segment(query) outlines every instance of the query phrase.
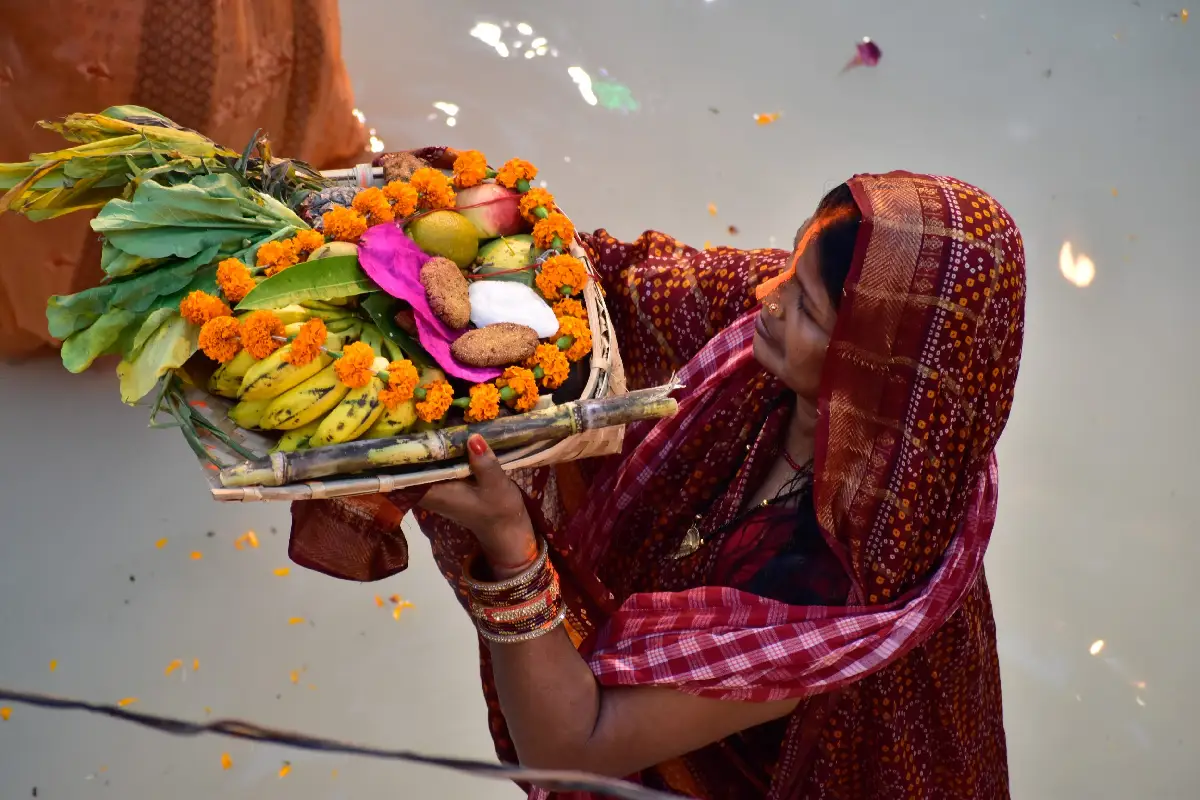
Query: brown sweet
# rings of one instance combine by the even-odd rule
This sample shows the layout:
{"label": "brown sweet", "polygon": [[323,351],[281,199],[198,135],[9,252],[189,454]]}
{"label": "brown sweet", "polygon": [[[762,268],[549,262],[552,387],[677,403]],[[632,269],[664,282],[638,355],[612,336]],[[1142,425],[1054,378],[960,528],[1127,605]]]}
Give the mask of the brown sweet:
{"label": "brown sweet", "polygon": [[429,163],[411,153],[406,152],[386,153],[376,160],[383,169],[385,182],[390,182],[394,180],[408,181],[414,172],[421,168],[430,167]]}
{"label": "brown sweet", "polygon": [[497,323],[483,328],[467,331],[451,345],[451,353],[459,362],[474,367],[503,367],[524,361],[533,356],[539,341],[536,331],[529,327],[512,323]]}
{"label": "brown sweet", "polygon": [[443,257],[434,257],[425,263],[420,270],[420,279],[430,306],[435,316],[452,329],[459,330],[466,328],[470,321],[469,283],[455,262]]}

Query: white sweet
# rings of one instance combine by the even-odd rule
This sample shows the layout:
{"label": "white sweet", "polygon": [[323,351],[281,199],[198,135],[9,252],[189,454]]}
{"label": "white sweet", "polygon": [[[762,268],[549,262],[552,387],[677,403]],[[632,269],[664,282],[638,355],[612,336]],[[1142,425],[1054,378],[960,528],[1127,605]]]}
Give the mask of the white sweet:
{"label": "white sweet", "polygon": [[540,338],[549,338],[558,331],[558,322],[550,306],[531,288],[521,283],[499,280],[474,280],[469,289],[471,311],[470,320],[478,327],[504,322],[520,324],[534,329]]}

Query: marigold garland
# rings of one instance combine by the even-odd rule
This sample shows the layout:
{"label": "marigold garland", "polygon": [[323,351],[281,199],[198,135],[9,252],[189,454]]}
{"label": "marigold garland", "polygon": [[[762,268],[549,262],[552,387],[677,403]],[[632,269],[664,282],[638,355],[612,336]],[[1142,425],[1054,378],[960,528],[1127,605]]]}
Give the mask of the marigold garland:
{"label": "marigold garland", "polygon": [[230,309],[221,299],[202,291],[196,290],[188,294],[180,303],[180,315],[189,322],[196,325],[203,325],[216,317],[227,316],[232,313]]}
{"label": "marigold garland", "polygon": [[588,275],[585,265],[579,259],[568,254],[560,254],[549,258],[544,261],[535,282],[544,297],[548,300],[561,299],[565,294],[569,296],[577,294],[583,290],[587,283]]}
{"label": "marigold garland", "polygon": [[551,213],[556,211],[555,201],[553,195],[545,189],[538,187],[533,187],[521,195],[519,202],[519,212],[529,223],[536,224],[540,218],[535,212],[540,207]]}
{"label": "marigold garland", "polygon": [[326,239],[356,243],[368,227],[366,218],[361,214],[353,209],[340,206],[336,206],[322,216],[323,229]]}
{"label": "marigold garland", "polygon": [[394,221],[394,211],[390,205],[387,197],[380,188],[370,187],[357,192],[352,202],[352,208],[365,216],[371,226]]}
{"label": "marigold garland", "polygon": [[529,369],[540,368],[543,374],[541,379],[544,387],[552,390],[561,387],[569,376],[570,366],[568,359],[555,343],[538,345],[533,356],[524,364]]}
{"label": "marigold garland", "polygon": [[460,152],[453,164],[454,182],[456,187],[460,189],[469,188],[481,184],[487,176],[487,165],[486,158],[481,152],[473,150]]}
{"label": "marigold garland", "polygon": [[395,216],[406,217],[414,213],[419,201],[419,192],[406,182],[395,180],[385,185],[382,190],[385,195],[393,204],[392,209]]}
{"label": "marigold garland", "polygon": [[497,172],[496,182],[510,189],[516,189],[518,182],[522,180],[529,181],[536,177],[538,170],[532,163],[523,160],[514,158],[505,163]]}
{"label": "marigold garland", "polygon": [[592,351],[592,338],[590,328],[586,321],[573,317],[560,317],[559,321],[560,327],[556,335],[556,338],[571,337],[573,341],[565,351],[565,356],[572,362],[581,360]]}
{"label": "marigold garland", "polygon": [[237,258],[228,258],[219,263],[217,271],[217,284],[228,302],[236,304],[240,301],[255,288],[256,284],[247,266]]}
{"label": "marigold garland", "polygon": [[374,376],[373,364],[376,356],[371,346],[363,342],[354,342],[344,348],[341,356],[335,362],[335,372],[339,380],[345,385],[353,389],[363,388],[368,385]]}
{"label": "marigold garland", "polygon": [[455,207],[455,194],[449,178],[438,169],[426,167],[415,171],[409,181],[410,185],[420,194],[419,207],[426,210],[449,209]]}
{"label": "marigold garland", "polygon": [[294,238],[285,240],[265,242],[259,247],[256,256],[256,263],[258,267],[265,268],[266,277],[270,277],[299,262],[299,256]]}
{"label": "marigold garland", "polygon": [[554,241],[557,237],[560,241],[560,247],[568,246],[575,236],[575,229],[572,223],[565,215],[555,212],[535,223],[532,233],[535,243],[539,248],[548,249],[554,247]]}
{"label": "marigold garland", "polygon": [[414,364],[408,360],[392,361],[387,368],[388,378],[388,384],[380,394],[380,401],[388,412],[394,411],[399,405],[412,399],[415,389],[419,382],[419,374]]}
{"label": "marigold garland", "polygon": [[500,392],[495,385],[488,383],[482,383],[471,387],[469,391],[470,395],[470,404],[464,415],[466,421],[473,423],[489,421],[496,418],[499,414]]}
{"label": "marigold garland", "polygon": [[199,333],[198,342],[200,348],[208,358],[221,363],[227,363],[237,356],[242,348],[239,322],[233,316],[217,316],[204,323]]}
{"label": "marigold garland", "polygon": [[282,360],[295,366],[303,366],[312,362],[320,353],[327,340],[328,332],[324,321],[320,318],[313,318],[306,321],[292,341],[288,353],[282,356]]}
{"label": "marigold garland", "polygon": [[242,321],[241,330],[241,335],[243,346],[251,356],[258,360],[266,358],[282,346],[279,338],[285,337],[285,325],[271,310],[259,310],[251,313]]}
{"label": "marigold garland", "polygon": [[496,383],[498,387],[511,389],[513,393],[512,398],[505,401],[518,412],[526,412],[532,410],[538,402],[539,394],[536,378],[531,370],[523,367],[514,366],[506,369]]}
{"label": "marigold garland", "polygon": [[578,300],[572,297],[565,297],[553,305],[552,309],[556,317],[576,317],[580,319],[587,319],[586,309],[583,304]]}
{"label": "marigold garland", "polygon": [[325,237],[321,232],[309,229],[298,232],[292,240],[299,259],[304,260],[313,252],[321,247],[325,244]]}
{"label": "marigold garland", "polygon": [[443,380],[438,380],[424,387],[425,398],[415,406],[418,417],[426,423],[432,423],[442,419],[453,402],[453,389],[449,383]]}

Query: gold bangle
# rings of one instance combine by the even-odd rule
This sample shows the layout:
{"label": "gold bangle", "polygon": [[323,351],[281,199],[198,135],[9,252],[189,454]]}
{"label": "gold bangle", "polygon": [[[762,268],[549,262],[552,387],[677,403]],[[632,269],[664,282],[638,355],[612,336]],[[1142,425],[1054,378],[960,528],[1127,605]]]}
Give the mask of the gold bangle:
{"label": "gold bangle", "polygon": [[489,642],[503,644],[512,644],[530,641],[541,637],[549,633],[564,622],[567,614],[567,609],[565,605],[548,624],[540,628],[525,633],[504,635],[492,633],[481,628],[478,629],[479,635]]}
{"label": "gold bangle", "polygon": [[522,572],[517,575],[498,582],[483,581],[471,576],[472,568],[478,560],[478,555],[468,564],[468,568],[464,573],[464,578],[468,589],[473,592],[488,594],[512,590],[531,582],[536,579],[548,560],[548,545],[543,539],[539,546],[538,556],[534,562]]}

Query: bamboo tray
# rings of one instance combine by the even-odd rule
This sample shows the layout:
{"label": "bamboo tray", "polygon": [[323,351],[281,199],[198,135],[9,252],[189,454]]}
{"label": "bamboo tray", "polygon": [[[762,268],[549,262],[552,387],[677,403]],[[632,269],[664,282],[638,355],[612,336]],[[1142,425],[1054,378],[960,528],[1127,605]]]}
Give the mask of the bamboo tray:
{"label": "bamboo tray", "polygon": [[[223,502],[296,501],[386,492],[408,487],[466,477],[470,472],[463,458],[409,467],[272,485],[226,486],[222,481],[222,471],[201,457],[213,498]],[[593,280],[582,292],[594,341],[589,373],[580,400],[594,400],[626,394],[625,378],[611,319],[598,285]],[[623,443],[624,424],[610,427],[596,428],[553,440],[539,441],[497,453],[507,470],[530,468],[620,452]],[[233,403],[191,386],[184,393],[192,408],[247,451],[261,457],[260,466],[273,469],[280,478],[282,458],[269,455],[274,439],[235,426],[225,415]],[[352,169],[323,172],[340,185],[364,187],[383,185],[383,168],[361,165]],[[224,463],[245,463],[245,456],[211,436],[203,440],[204,449]],[[360,441],[320,448],[324,452],[336,457],[341,450],[362,449]],[[591,262],[577,240],[570,243],[570,252],[592,269]],[[417,440],[420,436],[403,436],[388,440],[374,440],[379,445]]]}

